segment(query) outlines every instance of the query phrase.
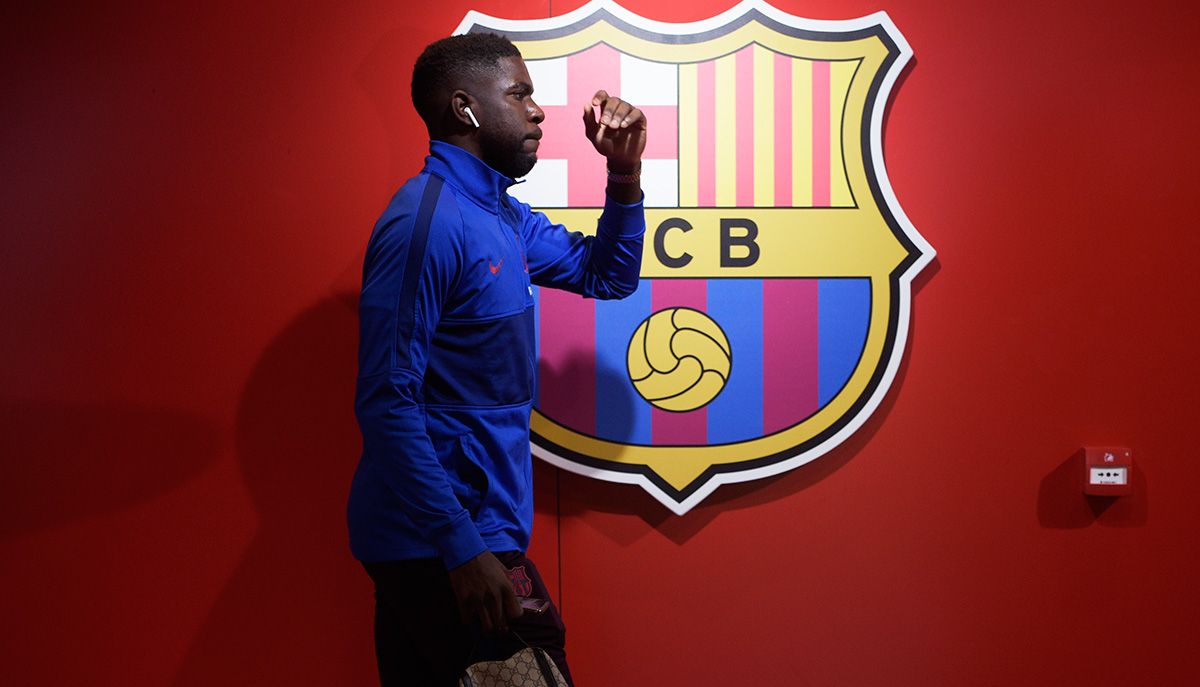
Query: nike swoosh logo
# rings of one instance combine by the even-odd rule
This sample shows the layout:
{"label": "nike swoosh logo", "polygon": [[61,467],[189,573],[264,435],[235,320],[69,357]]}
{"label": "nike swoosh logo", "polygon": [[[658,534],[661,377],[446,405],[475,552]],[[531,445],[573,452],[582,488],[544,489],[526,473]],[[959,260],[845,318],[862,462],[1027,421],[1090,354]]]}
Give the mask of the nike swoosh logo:
{"label": "nike swoosh logo", "polygon": [[498,273],[503,263],[503,257],[499,262],[499,263],[492,265],[489,260],[489,268],[492,274],[494,275]]}

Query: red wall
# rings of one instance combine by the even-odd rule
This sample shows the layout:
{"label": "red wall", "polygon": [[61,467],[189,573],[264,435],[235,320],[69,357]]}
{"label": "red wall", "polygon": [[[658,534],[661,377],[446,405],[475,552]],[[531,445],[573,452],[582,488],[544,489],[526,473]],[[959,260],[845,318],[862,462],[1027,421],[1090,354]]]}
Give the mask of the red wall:
{"label": "red wall", "polygon": [[[900,203],[940,256],[918,283],[908,355],[882,408],[854,439],[815,463],[773,480],[722,488],[685,517],[673,516],[637,488],[593,482],[540,465],[535,553],[560,595],[580,685],[821,685],[1196,684],[1197,553],[1200,471],[1189,432],[1198,400],[1198,235],[1194,218],[1197,11],[1169,3],[951,3],[898,0],[884,5],[917,54],[895,95],[884,133],[888,167]],[[373,678],[370,584],[346,550],[342,508],[359,445],[351,408],[356,332],[354,302],[361,253],[373,221],[396,185],[418,168],[426,137],[406,98],[409,68],[422,45],[454,29],[468,8],[516,19],[574,10],[581,2],[374,3],[199,3],[191,7],[6,9],[0,22],[1,304],[0,447],[0,683],[36,685],[367,685]],[[1083,499],[1070,456],[1088,442],[1127,445],[1135,451],[1137,495],[1106,504]],[[696,20],[729,8],[731,1],[625,2],[633,11],[658,20]],[[882,8],[876,2],[776,1],[783,10],[816,18],[853,18]]]}

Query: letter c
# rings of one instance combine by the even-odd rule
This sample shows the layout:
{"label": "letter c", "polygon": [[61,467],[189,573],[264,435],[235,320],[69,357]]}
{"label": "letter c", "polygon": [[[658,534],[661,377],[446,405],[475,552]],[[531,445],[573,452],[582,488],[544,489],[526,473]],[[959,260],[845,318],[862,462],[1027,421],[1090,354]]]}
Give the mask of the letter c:
{"label": "letter c", "polygon": [[691,224],[682,218],[672,217],[662,222],[655,231],[654,238],[654,248],[657,259],[665,266],[671,268],[682,268],[691,262],[693,256],[685,252],[678,256],[672,256],[667,253],[665,246],[665,236],[670,229],[678,229],[683,232],[687,232],[693,229]]}

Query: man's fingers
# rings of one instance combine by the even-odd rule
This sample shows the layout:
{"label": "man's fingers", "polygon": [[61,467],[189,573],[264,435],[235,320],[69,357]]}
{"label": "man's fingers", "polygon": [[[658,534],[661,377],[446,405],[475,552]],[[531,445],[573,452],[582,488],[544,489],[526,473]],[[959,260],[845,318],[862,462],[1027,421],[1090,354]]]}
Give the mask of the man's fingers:
{"label": "man's fingers", "polygon": [[489,552],[485,551],[470,561],[449,571],[450,580],[459,605],[460,615],[463,623],[469,625],[477,623],[482,631],[489,634],[507,629],[509,613],[509,597],[515,597],[511,583],[502,564]]}
{"label": "man's fingers", "polygon": [[504,611],[507,618],[512,619],[520,617],[524,612],[514,591],[511,588],[505,591],[503,602],[504,604]]}
{"label": "man's fingers", "polygon": [[589,140],[597,140],[596,135],[600,127],[596,119],[595,113],[593,109],[593,105],[589,104],[584,106],[583,113],[583,120],[585,128],[585,134]]}
{"label": "man's fingers", "polygon": [[630,103],[617,98],[609,98],[604,103],[599,120],[601,126],[614,129],[619,128],[627,128],[644,119],[644,113]]}
{"label": "man's fingers", "polygon": [[601,124],[607,126],[615,128],[619,126],[623,117],[622,110],[624,106],[627,112],[628,105],[618,98],[610,98],[605,103],[601,115]]}
{"label": "man's fingers", "polygon": [[618,100],[609,125],[614,128],[620,128],[624,126],[633,108],[628,102]]}
{"label": "man's fingers", "polygon": [[510,585],[507,585],[498,591],[501,593],[489,596],[489,612],[493,620],[493,624],[497,632],[506,632],[508,628],[508,618],[515,617],[510,613],[510,601],[515,601],[515,595]]}
{"label": "man's fingers", "polygon": [[622,128],[627,128],[630,122],[630,116],[634,108],[625,104],[627,106],[618,111],[617,115],[620,119],[616,125]]}
{"label": "man's fingers", "polygon": [[459,610],[460,618],[463,624],[467,625],[474,621],[478,616],[477,610],[468,603],[460,600],[459,605]]}
{"label": "man's fingers", "polygon": [[459,606],[460,616],[463,624],[469,625],[477,621],[486,630],[490,627],[491,621],[485,604],[480,596],[470,596],[460,601]]}
{"label": "man's fingers", "polygon": [[471,624],[478,621],[480,629],[485,633],[490,634],[497,630],[504,629],[504,618],[499,611],[499,600],[497,596],[482,589],[479,594],[468,599],[461,607],[465,624]]}
{"label": "man's fingers", "polygon": [[645,114],[639,109],[634,106],[626,116],[622,124],[622,128],[646,128],[646,121]]}
{"label": "man's fingers", "polygon": [[635,164],[641,153],[645,143],[646,119],[644,112],[620,98],[609,96],[606,91],[597,90],[589,105],[584,106],[583,116],[586,136],[598,152],[612,160],[616,159],[622,166],[626,163]]}
{"label": "man's fingers", "polygon": [[478,607],[477,617],[479,621],[482,631],[487,634],[492,634],[496,627],[496,625],[493,620],[493,616],[485,604]]}
{"label": "man's fingers", "polygon": [[604,137],[607,130],[606,126],[597,118],[592,105],[587,105],[584,109],[583,117],[585,128],[585,134],[589,140],[596,146],[600,145]]}
{"label": "man's fingers", "polygon": [[[625,102],[618,98],[612,97],[604,90],[598,90],[593,97],[591,106],[600,108],[599,119],[601,129],[609,127],[615,128],[620,126],[621,120],[624,115],[617,112]],[[588,136],[594,140],[594,137]]]}

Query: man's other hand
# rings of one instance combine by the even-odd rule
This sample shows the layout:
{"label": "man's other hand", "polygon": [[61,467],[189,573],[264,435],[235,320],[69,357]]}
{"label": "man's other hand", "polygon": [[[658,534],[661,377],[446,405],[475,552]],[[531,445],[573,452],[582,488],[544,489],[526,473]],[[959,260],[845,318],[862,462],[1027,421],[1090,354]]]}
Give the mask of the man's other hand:
{"label": "man's other hand", "polygon": [[520,617],[522,611],[505,568],[490,551],[486,551],[466,563],[449,571],[450,581],[458,602],[462,621],[468,624],[477,619],[484,633],[506,632],[508,628],[508,620]]}

